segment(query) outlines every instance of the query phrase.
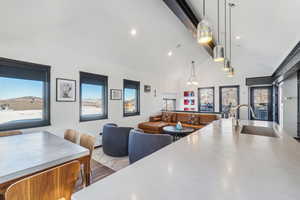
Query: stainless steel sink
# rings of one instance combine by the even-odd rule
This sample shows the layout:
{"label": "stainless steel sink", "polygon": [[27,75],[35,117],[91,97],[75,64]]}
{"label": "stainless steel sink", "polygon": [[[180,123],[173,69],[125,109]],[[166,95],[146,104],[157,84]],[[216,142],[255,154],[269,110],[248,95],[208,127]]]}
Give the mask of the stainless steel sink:
{"label": "stainless steel sink", "polygon": [[248,126],[246,125],[242,127],[241,134],[257,135],[260,136],[274,137],[278,137],[278,136],[275,132],[273,128],[264,127],[254,126]]}

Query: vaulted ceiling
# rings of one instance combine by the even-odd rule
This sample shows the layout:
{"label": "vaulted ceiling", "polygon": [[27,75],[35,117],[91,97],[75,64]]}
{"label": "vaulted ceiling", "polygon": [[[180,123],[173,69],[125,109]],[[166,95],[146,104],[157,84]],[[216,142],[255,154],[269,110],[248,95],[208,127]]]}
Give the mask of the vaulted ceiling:
{"label": "vaulted ceiling", "polygon": [[[245,1],[239,0],[227,0],[228,3],[231,2],[236,4],[236,7],[232,9],[232,22],[233,48],[233,59],[240,56],[242,54],[246,54],[249,59],[256,59],[261,65],[274,71],[293,48],[297,44],[300,39],[299,12],[300,6],[300,1],[296,0],[266,0],[262,1],[258,0]],[[206,0],[206,14],[209,20],[212,24],[216,35],[217,27],[217,0]],[[196,15],[201,16],[202,12],[202,0],[186,0],[193,9]],[[222,41],[224,41],[224,0],[220,0],[221,18],[220,24],[221,22]],[[240,36],[240,40],[235,39],[236,36]]]}
{"label": "vaulted ceiling", "polygon": [[[189,62],[196,59],[196,63],[202,63],[210,58],[202,47],[198,45],[190,33],[165,4],[162,0],[120,0],[106,1],[92,0],[88,1],[76,0],[11,0],[2,2],[0,9],[0,56],[50,64],[60,57],[64,56],[73,61],[71,64],[78,62],[85,63],[80,58],[94,58],[112,61],[122,65],[146,71],[157,70],[173,71],[171,76],[180,77],[183,69],[189,71]],[[233,59],[239,60],[239,66],[247,73],[247,66],[258,73],[263,70],[263,74],[271,74],[293,47],[300,39],[300,26],[298,26],[300,1],[296,0],[269,0],[261,1],[257,0],[245,1],[233,0],[237,5],[233,12],[233,36],[239,35],[242,39],[234,40]],[[206,0],[207,15],[216,32],[217,17],[216,8],[217,0]],[[201,15],[202,0],[187,0],[197,15]],[[137,35],[133,38],[129,33],[132,28],[137,29]],[[172,57],[166,56],[170,49],[174,52]],[[206,65],[200,64],[200,68],[205,69]],[[183,45],[179,48],[175,48],[178,43]],[[220,16],[223,18],[223,8]],[[245,66],[241,63],[251,63]],[[223,7],[223,0],[220,1]]]}

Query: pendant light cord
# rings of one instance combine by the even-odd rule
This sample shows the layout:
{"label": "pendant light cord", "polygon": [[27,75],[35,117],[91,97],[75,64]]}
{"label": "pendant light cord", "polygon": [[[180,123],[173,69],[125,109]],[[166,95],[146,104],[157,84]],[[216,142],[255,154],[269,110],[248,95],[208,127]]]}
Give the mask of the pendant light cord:
{"label": "pendant light cord", "polygon": [[218,0],[218,7],[217,12],[218,10],[218,16],[217,14],[218,18],[218,21],[217,19],[218,25],[218,44],[220,44],[220,24],[219,20],[220,16],[219,17],[220,13],[220,0]]}
{"label": "pendant light cord", "polygon": [[225,20],[225,24],[224,22],[225,26],[225,59],[227,59],[227,0],[224,0],[224,6]]}
{"label": "pendant light cord", "polygon": [[191,77],[195,77],[195,68],[194,61],[192,61],[192,70]]}
{"label": "pendant light cord", "polygon": [[205,10],[205,0],[203,0],[203,18],[205,18],[205,13],[206,15]]}
{"label": "pendant light cord", "polygon": [[231,11],[233,4],[229,4],[229,25],[230,37],[230,41],[229,39],[230,45],[229,43],[230,47],[230,62],[231,60],[232,55],[231,57],[232,54],[232,43],[231,45],[232,41],[231,43],[232,37],[232,32],[231,28],[232,30],[231,23],[232,19],[231,18]]}

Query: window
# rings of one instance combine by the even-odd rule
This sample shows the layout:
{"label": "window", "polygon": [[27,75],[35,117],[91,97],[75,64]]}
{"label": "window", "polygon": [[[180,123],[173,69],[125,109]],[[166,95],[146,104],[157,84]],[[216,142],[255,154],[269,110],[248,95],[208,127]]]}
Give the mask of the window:
{"label": "window", "polygon": [[227,113],[230,109],[231,108],[236,106],[239,105],[239,87],[238,85],[236,86],[221,86],[219,90],[220,94],[220,112],[223,113]]}
{"label": "window", "polygon": [[214,112],[214,87],[208,87],[206,88],[199,88],[198,91],[198,108],[199,112]]}
{"label": "window", "polygon": [[124,95],[123,102],[123,115],[126,116],[130,116],[139,115],[140,113],[140,82],[128,80],[124,80],[124,84],[123,97]]}
{"label": "window", "polygon": [[[272,86],[267,86],[263,87],[251,87],[250,90],[250,104],[253,109],[256,116],[255,120],[270,121],[272,121],[273,108],[272,93]],[[253,116],[250,113],[250,119],[254,120]]]}
{"label": "window", "polygon": [[161,110],[168,111],[175,111],[176,109],[176,99],[170,99],[164,98],[163,101],[163,109]]}
{"label": "window", "polygon": [[107,109],[108,101],[108,91],[107,87],[108,83],[108,77],[106,76],[88,73],[84,72],[80,72],[80,122],[87,121],[105,119],[107,119],[108,115],[108,107]]}
{"label": "window", "polygon": [[36,64],[0,58],[0,84],[1,88],[0,93],[0,131],[9,130],[38,127],[50,125],[50,66]]}

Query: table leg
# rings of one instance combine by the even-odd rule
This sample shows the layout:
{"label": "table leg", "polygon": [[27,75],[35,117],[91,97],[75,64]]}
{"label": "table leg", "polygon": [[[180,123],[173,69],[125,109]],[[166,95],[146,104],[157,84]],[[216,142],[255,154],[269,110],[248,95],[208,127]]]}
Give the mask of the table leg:
{"label": "table leg", "polygon": [[88,186],[90,185],[90,176],[91,172],[90,161],[90,156],[87,156],[85,160],[84,161],[84,171],[85,181],[85,185]]}

